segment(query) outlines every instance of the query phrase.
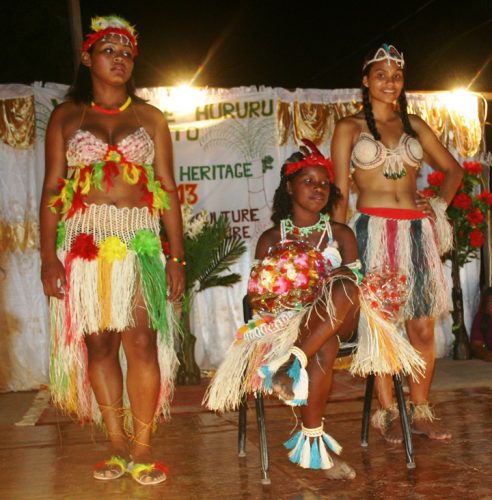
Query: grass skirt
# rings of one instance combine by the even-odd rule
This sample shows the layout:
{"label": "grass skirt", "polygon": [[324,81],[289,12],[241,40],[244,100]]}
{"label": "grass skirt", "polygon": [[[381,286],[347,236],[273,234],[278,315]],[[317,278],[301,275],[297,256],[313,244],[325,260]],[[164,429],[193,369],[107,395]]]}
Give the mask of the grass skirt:
{"label": "grass skirt", "polygon": [[[148,313],[149,324],[157,333],[158,354],[161,382],[156,415],[168,417],[178,363],[174,347],[174,336],[178,330],[173,306],[167,301],[166,288],[165,258],[162,252],[159,236],[159,219],[146,208],[117,208],[111,205],[93,205],[75,213],[73,217],[59,223],[57,243],[57,254],[65,269],[66,277],[65,298],[61,300],[52,297],[50,301],[51,319],[51,339],[50,384],[54,403],[65,412],[76,414],[81,421],[102,422],[101,414],[88,378],[88,355],[83,336],[101,332],[105,335],[113,335],[135,326],[134,313],[138,296],[142,297]],[[121,347],[119,360],[126,372],[126,360]],[[125,389],[124,404],[129,405]]]}
{"label": "grass skirt", "polygon": [[[339,280],[347,284],[347,277],[335,275],[332,279],[326,280],[316,302],[301,310],[285,310],[274,316],[269,315],[255,318],[239,329],[234,342],[227,351],[223,362],[215,374],[207,390],[204,402],[209,409],[220,412],[237,409],[246,394],[259,392],[268,394],[272,392],[264,375],[266,366],[272,375],[281,365],[289,360],[293,347],[296,343],[301,326],[308,322],[311,314],[319,314],[335,327],[335,312],[331,297],[333,284]],[[408,341],[399,335],[395,325],[385,319],[373,305],[379,298],[372,293],[370,288],[363,283],[359,288],[360,317],[365,327],[359,332],[358,347],[352,363],[351,373],[364,376],[370,373],[389,374],[403,373],[415,378],[422,373],[425,363]],[[349,281],[356,282],[356,276]]]}
{"label": "grass skirt", "polygon": [[363,274],[370,272],[383,272],[386,268],[407,277],[407,299],[401,312],[401,320],[426,317],[435,318],[449,311],[447,284],[440,256],[440,250],[436,225],[432,219],[420,216],[418,211],[383,209],[380,213],[391,216],[371,215],[371,209],[361,209],[351,220],[350,225],[357,237],[359,256],[363,265]]}

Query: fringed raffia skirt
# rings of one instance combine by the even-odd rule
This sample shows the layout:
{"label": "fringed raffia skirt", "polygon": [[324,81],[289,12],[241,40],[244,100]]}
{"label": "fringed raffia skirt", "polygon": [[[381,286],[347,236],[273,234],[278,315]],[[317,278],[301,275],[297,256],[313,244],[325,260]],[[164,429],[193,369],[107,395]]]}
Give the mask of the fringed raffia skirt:
{"label": "fringed raffia skirt", "polygon": [[[177,327],[173,306],[167,302],[165,263],[159,236],[159,219],[146,208],[118,208],[114,206],[93,204],[58,224],[57,253],[65,268],[66,278],[65,296],[63,300],[51,298],[51,345],[50,382],[53,401],[62,410],[76,415],[82,421],[102,422],[101,415],[88,378],[88,359],[84,336],[101,332],[105,335],[117,334],[135,326],[135,309],[138,300],[145,302],[150,326],[157,332],[158,355],[161,383],[155,417],[169,417],[169,407],[173,392],[175,375],[178,363],[174,348],[174,338]],[[126,366],[124,354],[121,348],[120,359],[124,370]],[[123,398],[127,406],[126,393]]]}
{"label": "fringed raffia skirt", "polygon": [[[208,387],[204,402],[209,409],[220,412],[237,409],[245,395],[257,392],[268,393],[272,392],[264,376],[265,370],[273,373],[289,359],[291,351],[297,340],[301,326],[307,323],[311,314],[319,314],[335,326],[335,312],[331,297],[333,284],[338,280],[347,280],[347,277],[339,275],[324,283],[323,289],[316,302],[301,310],[286,310],[274,316],[257,317],[239,329],[235,340],[226,353],[225,358]],[[422,373],[425,363],[408,341],[399,335],[395,325],[385,319],[374,305],[378,298],[369,287],[361,284],[358,295],[361,320],[364,326],[358,340],[358,347],[351,366],[351,373],[367,377],[368,373],[391,374],[402,373],[417,378]]]}
{"label": "fringed raffia skirt", "polygon": [[[363,265],[363,274],[388,270],[397,272],[406,277],[407,289],[407,299],[401,311],[401,320],[426,317],[435,318],[448,311],[448,290],[440,255],[443,251],[443,244],[438,237],[439,229],[432,219],[417,210],[364,208],[354,215],[350,224],[357,237],[359,256]],[[450,226],[444,220],[442,225]]]}

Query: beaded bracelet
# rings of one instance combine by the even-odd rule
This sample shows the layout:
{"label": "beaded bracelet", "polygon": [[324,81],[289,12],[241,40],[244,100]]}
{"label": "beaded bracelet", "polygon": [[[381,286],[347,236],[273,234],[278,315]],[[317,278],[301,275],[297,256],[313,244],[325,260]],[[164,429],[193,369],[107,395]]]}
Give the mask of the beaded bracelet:
{"label": "beaded bracelet", "polygon": [[356,259],[355,261],[345,265],[348,267],[351,272],[355,275],[356,279],[356,285],[360,285],[364,277],[360,270],[362,267],[362,265],[359,259]]}
{"label": "beaded bracelet", "polygon": [[177,263],[183,265],[181,266],[186,266],[186,260],[185,262],[184,258],[174,257],[176,256],[170,256],[169,259],[170,260]]}

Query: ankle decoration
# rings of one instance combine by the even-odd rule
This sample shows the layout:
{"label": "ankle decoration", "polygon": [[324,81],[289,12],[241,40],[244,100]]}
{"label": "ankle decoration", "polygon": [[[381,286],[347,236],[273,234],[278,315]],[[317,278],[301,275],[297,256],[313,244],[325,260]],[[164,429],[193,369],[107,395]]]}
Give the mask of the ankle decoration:
{"label": "ankle decoration", "polygon": [[323,425],[317,428],[307,428],[301,425],[301,430],[297,432],[294,436],[284,443],[285,448],[291,450],[288,454],[290,461],[304,468],[317,469],[329,469],[333,467],[334,463],[328,452],[328,449],[338,455],[342,452],[342,448],[336,440],[323,431]]}
{"label": "ankle decoration", "polygon": [[268,390],[272,390],[272,377],[280,368],[288,363],[293,356],[294,358],[287,370],[287,374],[292,380],[292,391],[295,396],[291,399],[285,399],[279,396],[285,404],[292,406],[298,406],[307,404],[309,385],[309,378],[306,369],[308,361],[306,354],[299,348],[295,346],[289,350],[288,355],[260,368],[260,376],[264,378],[263,386]]}
{"label": "ankle decoration", "polygon": [[411,421],[420,420],[432,422],[439,419],[435,415],[433,410],[428,402],[419,404],[415,404],[410,401],[410,413]]}
{"label": "ankle decoration", "polygon": [[399,412],[397,404],[393,403],[392,405],[386,408],[381,408],[376,410],[371,418],[371,423],[374,428],[381,430],[386,430],[390,425],[392,421],[396,420],[399,416]]}

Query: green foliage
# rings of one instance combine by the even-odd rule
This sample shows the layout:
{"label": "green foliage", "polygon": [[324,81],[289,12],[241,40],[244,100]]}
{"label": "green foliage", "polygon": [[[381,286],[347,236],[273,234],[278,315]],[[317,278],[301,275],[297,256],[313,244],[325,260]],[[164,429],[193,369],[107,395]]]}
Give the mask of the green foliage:
{"label": "green foliage", "polygon": [[[449,219],[453,226],[454,240],[454,247],[449,258],[456,260],[460,268],[477,256],[485,241],[485,235],[487,231],[488,217],[492,200],[492,195],[488,190],[483,188],[481,177],[482,173],[482,165],[478,162],[463,162],[463,180],[447,211]],[[440,186],[444,180],[444,174],[436,171],[428,175],[428,186],[424,189],[423,194],[430,197],[439,195]]]}
{"label": "green foliage", "polygon": [[185,233],[185,257],[187,262],[186,271],[186,287],[189,292],[195,287],[197,292],[216,286],[231,286],[241,280],[240,275],[234,273],[224,275],[246,250],[245,243],[239,236],[230,234],[230,224],[225,216],[221,216],[214,222],[206,222],[200,232],[192,237]]}

